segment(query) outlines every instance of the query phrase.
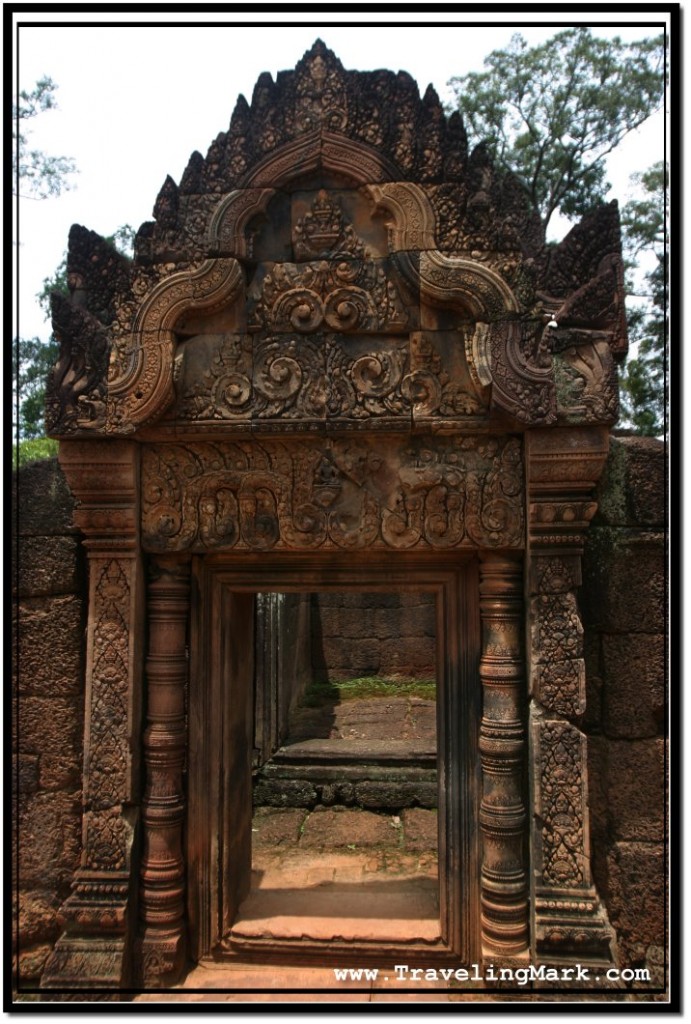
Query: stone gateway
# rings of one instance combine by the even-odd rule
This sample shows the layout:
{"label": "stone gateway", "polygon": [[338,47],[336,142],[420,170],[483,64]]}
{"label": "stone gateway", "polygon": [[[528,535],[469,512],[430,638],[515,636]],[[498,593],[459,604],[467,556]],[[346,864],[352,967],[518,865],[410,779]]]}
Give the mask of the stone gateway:
{"label": "stone gateway", "polygon": [[[577,601],[583,545],[618,408],[616,365],[628,349],[617,204],[594,209],[558,246],[546,246],[539,219],[514,179],[495,171],[483,145],[469,152],[460,115],[446,118],[432,88],[422,97],[406,73],[348,71],[319,40],[292,71],[259,77],[250,106],[243,98],[205,157],[193,154],[179,184],[167,178],[128,262],[93,232],[73,226],[67,255],[71,298],[53,298],[53,322],[61,353],[49,382],[47,422],[76,503],[74,522],[83,535],[89,570],[82,854],[61,918],[63,930],[41,978],[44,988],[153,988],[177,981],[187,961],[243,954],[231,931],[251,869],[252,644],[257,594],[279,590],[418,590],[435,595],[441,675],[438,681],[439,939],[425,949],[425,963],[500,964],[529,956],[534,964],[610,964],[614,936],[591,876],[587,776],[583,631]],[[409,963],[416,947],[374,942],[356,955]],[[289,941],[261,946],[265,955],[297,955]],[[326,948],[297,943],[297,953],[323,957]]]}

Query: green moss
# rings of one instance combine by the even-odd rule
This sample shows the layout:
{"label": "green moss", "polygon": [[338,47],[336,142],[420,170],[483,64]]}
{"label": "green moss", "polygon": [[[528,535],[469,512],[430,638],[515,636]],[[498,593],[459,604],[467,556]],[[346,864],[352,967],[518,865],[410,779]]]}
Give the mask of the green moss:
{"label": "green moss", "polygon": [[436,696],[436,681],[432,679],[417,679],[409,677],[392,677],[366,676],[352,679],[329,681],[313,681],[309,683],[300,702],[303,707],[316,707],[350,700],[370,698],[411,697],[434,700]]}

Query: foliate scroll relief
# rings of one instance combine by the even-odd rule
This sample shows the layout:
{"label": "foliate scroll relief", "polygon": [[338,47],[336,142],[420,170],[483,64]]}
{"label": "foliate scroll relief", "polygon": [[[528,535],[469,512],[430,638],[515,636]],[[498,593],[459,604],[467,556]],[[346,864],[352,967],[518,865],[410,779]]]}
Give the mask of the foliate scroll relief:
{"label": "foliate scroll relief", "polygon": [[303,264],[271,264],[259,287],[260,293],[251,297],[253,308],[250,320],[250,329],[273,332],[294,331],[307,334],[318,330],[379,332],[384,331],[399,331],[408,324],[408,315],[398,289],[387,271],[387,261],[349,259],[330,262],[324,260]]}
{"label": "foliate scroll relief", "polygon": [[143,540],[151,551],[205,550],[219,548],[247,550],[361,549],[371,547],[398,549],[444,549],[458,546],[521,547],[524,535],[522,448],[517,437],[491,436],[463,438],[379,439],[375,441],[336,441],[329,445],[310,438],[285,444],[278,441],[146,446],[143,450]]}
{"label": "foliate scroll relief", "polygon": [[306,421],[364,421],[383,416],[409,430],[412,418],[417,421],[433,416],[456,419],[487,414],[487,389],[476,383],[468,367],[467,338],[461,330],[449,332],[417,331],[401,336],[387,335],[385,339],[365,334],[316,333],[305,335],[296,332],[205,335],[189,340],[181,353],[177,387],[179,398],[170,415],[176,419],[233,423],[241,427],[254,419],[265,425],[267,420]]}
{"label": "foliate scroll relief", "polygon": [[547,886],[572,888],[586,886],[590,881],[584,842],[585,833],[583,788],[584,766],[583,738],[576,728],[567,724],[548,721],[538,724],[539,736],[539,757],[537,761],[539,774],[538,797],[538,812],[542,825],[540,832],[542,852],[542,883]]}
{"label": "foliate scroll relief", "polygon": [[568,566],[559,558],[539,560],[538,595],[531,598],[532,646],[532,680],[534,697],[550,711],[570,717],[582,715],[585,709],[585,667],[583,659],[583,630],[575,595],[571,590],[572,574]]}
{"label": "foliate scroll relief", "polygon": [[618,379],[610,344],[606,341],[599,340],[589,344],[573,345],[554,355],[554,370],[558,412],[562,421],[574,423],[599,423],[612,424],[616,422],[619,412]]}
{"label": "foliate scroll relief", "polygon": [[91,669],[91,700],[88,744],[85,754],[85,786],[84,801],[89,810],[85,817],[85,832],[84,867],[96,870],[118,870],[126,866],[129,846],[132,840],[131,829],[122,817],[120,808],[128,799],[129,763],[128,720],[130,600],[129,563],[113,558],[92,562],[92,570],[96,575],[93,610],[93,639],[90,653]]}
{"label": "foliate scroll relief", "polygon": [[555,422],[557,418],[556,398],[549,351],[544,336],[535,325],[503,322],[489,324],[489,345],[493,383],[493,402],[524,423],[546,425]]}
{"label": "foliate scroll relief", "polygon": [[126,799],[127,747],[127,707],[129,676],[128,662],[129,650],[130,591],[127,569],[117,559],[109,559],[92,569],[98,572],[95,588],[91,681],[91,720],[86,768],[87,784],[86,798],[91,807],[111,806]]}

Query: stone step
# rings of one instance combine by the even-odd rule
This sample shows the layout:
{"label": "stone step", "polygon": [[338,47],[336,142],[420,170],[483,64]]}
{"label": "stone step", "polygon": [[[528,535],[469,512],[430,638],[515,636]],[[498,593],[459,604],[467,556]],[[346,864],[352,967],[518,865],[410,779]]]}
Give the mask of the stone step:
{"label": "stone step", "polygon": [[230,934],[231,942],[250,940],[346,942],[409,943],[418,942],[435,943],[441,939],[438,900],[438,885],[434,880],[419,879],[400,882],[386,881],[358,884],[327,884],[308,889],[254,889],[241,905]]}
{"label": "stone step", "polygon": [[418,741],[402,740],[333,739],[315,738],[285,744],[274,753],[271,760],[275,764],[323,764],[327,765],[356,763],[363,766],[385,765],[436,768],[436,746],[433,740],[426,739]]}

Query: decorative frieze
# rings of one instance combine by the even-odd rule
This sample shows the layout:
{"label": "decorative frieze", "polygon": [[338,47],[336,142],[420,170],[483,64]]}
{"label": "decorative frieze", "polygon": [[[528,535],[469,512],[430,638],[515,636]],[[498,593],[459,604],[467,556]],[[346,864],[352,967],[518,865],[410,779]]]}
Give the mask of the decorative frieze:
{"label": "decorative frieze", "polygon": [[523,542],[523,466],[519,439],[493,434],[485,437],[339,440],[325,444],[316,440],[197,443],[146,446],[143,450],[144,487],[141,525],[145,547],[152,551],[257,550],[348,550],[372,548],[440,550],[452,547],[520,547]]}

